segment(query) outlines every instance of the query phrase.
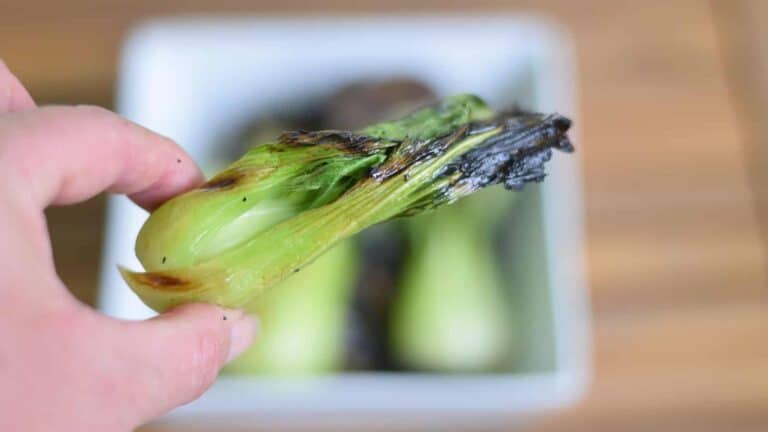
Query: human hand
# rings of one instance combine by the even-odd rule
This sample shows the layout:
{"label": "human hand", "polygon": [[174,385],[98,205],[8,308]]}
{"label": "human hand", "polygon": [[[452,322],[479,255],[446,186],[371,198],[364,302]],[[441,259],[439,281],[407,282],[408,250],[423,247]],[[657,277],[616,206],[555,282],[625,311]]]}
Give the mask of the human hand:
{"label": "human hand", "polygon": [[256,321],[242,312],[201,304],[181,306],[146,322],[130,322],[111,319],[76,301],[56,274],[43,209],[50,205],[66,205],[83,201],[103,191],[126,194],[143,208],[151,209],[163,201],[202,182],[202,175],[188,156],[175,143],[103,109],[94,107],[37,107],[25,89],[0,60],[0,431],[72,430],[122,431],[131,429],[201,395],[211,385],[223,364],[245,350],[254,336]]}

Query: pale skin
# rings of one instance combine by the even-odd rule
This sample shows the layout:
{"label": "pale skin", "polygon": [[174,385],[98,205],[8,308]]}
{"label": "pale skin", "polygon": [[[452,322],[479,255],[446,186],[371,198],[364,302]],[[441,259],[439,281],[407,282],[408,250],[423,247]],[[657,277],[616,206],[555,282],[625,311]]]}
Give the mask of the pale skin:
{"label": "pale skin", "polygon": [[240,311],[199,304],[182,306],[148,321],[127,322],[110,318],[75,300],[56,273],[43,210],[48,206],[76,204],[103,192],[125,194],[148,211],[175,195],[199,184],[203,178],[192,160],[175,143],[101,108],[81,106],[38,107],[19,81],[0,60],[0,431],[74,430],[81,431],[128,431],[200,396],[212,383],[223,365],[246,349],[256,333],[256,320]]}

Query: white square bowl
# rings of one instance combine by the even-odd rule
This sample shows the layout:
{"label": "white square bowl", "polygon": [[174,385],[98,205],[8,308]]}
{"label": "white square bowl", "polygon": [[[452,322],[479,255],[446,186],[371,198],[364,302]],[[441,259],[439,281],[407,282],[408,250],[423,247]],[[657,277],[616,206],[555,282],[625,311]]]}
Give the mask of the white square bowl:
{"label": "white square bowl", "polygon": [[[244,17],[176,18],[149,22],[134,31],[125,44],[120,72],[117,110],[128,118],[176,140],[202,165],[216,157],[216,145],[248,120],[275,107],[299,107],[307,97],[323,96],[352,79],[409,75],[424,80],[442,95],[466,92],[478,94],[495,107],[515,103],[544,112],[556,111],[575,118],[575,67],[569,39],[557,26],[538,16],[390,16],[341,17]],[[584,249],[578,147],[576,155],[556,155],[548,167],[550,175],[542,185],[527,186],[513,223],[524,224],[525,260],[515,266],[522,305],[523,358],[515,370],[507,374],[465,375],[357,372],[298,382],[224,376],[202,398],[173,412],[170,417],[267,416],[379,414],[460,416],[531,415],[566,406],[584,394],[590,375],[590,337],[583,253]],[[104,313],[125,319],[140,319],[152,315],[121,279],[115,267],[117,263],[140,269],[132,244],[147,214],[123,197],[111,197],[109,204],[100,304]]]}

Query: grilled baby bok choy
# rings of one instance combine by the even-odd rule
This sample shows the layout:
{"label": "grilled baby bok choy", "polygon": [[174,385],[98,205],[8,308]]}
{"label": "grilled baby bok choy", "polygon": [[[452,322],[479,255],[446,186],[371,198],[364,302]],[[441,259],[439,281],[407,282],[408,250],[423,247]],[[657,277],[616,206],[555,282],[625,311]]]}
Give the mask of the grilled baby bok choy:
{"label": "grilled baby bok choy", "polygon": [[501,195],[505,191],[488,189],[476,194],[450,207],[442,208],[431,214],[411,218],[406,224],[410,247],[392,311],[390,341],[393,354],[399,364],[410,369],[450,372],[489,372],[502,367],[509,360],[516,330],[508,293],[503,284],[495,246],[499,225],[508,213],[515,195]]}
{"label": "grilled baby bok choy", "polygon": [[571,122],[564,117],[519,111],[496,113],[474,95],[459,95],[419,110],[399,120],[372,125],[357,132],[327,130],[315,132],[296,131],[284,133],[276,142],[257,146],[199,188],[173,198],[153,212],[138,235],[136,253],[147,273],[120,269],[126,281],[146,304],[159,312],[186,302],[207,302],[229,307],[243,307],[269,288],[302,269],[335,244],[372,225],[400,216],[411,216],[453,202],[484,187],[500,183],[511,189],[545,178],[543,167],[551,156],[551,149],[573,150],[566,134]]}
{"label": "grilled baby bok choy", "polygon": [[333,247],[298,274],[279,283],[275,288],[258,297],[248,308],[248,312],[256,314],[260,318],[259,343],[254,344],[240,356],[224,368],[226,373],[292,376],[302,376],[324,374],[340,369],[344,363],[345,334],[348,300],[357,276],[356,248],[350,239]]}

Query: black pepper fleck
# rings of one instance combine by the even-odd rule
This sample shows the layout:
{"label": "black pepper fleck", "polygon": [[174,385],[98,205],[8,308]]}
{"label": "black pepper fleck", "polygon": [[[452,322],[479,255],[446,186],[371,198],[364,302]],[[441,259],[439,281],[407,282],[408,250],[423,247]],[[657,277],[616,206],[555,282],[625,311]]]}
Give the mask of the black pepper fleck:
{"label": "black pepper fleck", "polygon": [[181,163],[181,159],[179,158],[177,158],[176,162],[179,163]]}
{"label": "black pepper fleck", "polygon": [[227,316],[225,314],[223,317],[224,322],[225,321],[227,320]]}
{"label": "black pepper fleck", "polygon": [[166,256],[162,257],[162,263],[164,264],[166,261],[166,257],[164,257]]}
{"label": "black pepper fleck", "polygon": [[243,197],[242,200],[244,202],[248,201],[247,200],[247,197]]}

